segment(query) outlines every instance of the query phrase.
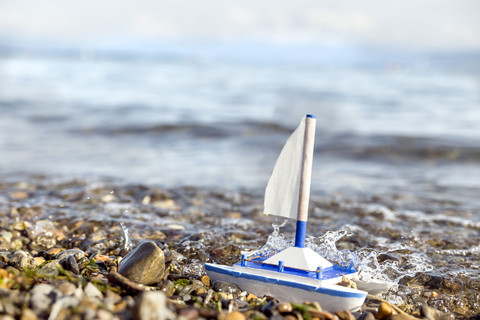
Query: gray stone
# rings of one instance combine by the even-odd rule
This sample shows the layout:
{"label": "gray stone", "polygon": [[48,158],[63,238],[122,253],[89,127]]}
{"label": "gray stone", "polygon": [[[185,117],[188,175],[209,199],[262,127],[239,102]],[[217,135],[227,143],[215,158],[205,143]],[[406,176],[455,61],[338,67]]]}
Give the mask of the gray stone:
{"label": "gray stone", "polygon": [[136,248],[125,256],[120,262],[118,272],[130,280],[140,284],[149,285],[157,283],[161,281],[165,272],[165,259],[163,251],[153,242],[149,241],[141,244]]}
{"label": "gray stone", "polygon": [[133,310],[133,320],[160,320],[172,318],[175,318],[171,311],[167,308],[166,303],[166,298],[164,294],[159,291],[148,291],[140,295],[137,300]]}
{"label": "gray stone", "polygon": [[242,291],[238,286],[238,285],[225,282],[221,281],[216,281],[213,285],[213,289],[218,292],[221,292],[230,293],[234,295],[237,295],[241,293]]}
{"label": "gray stone", "polygon": [[60,260],[60,263],[63,268],[70,271],[75,274],[78,275],[80,272],[80,270],[77,262],[74,256],[75,255],[68,255]]}
{"label": "gray stone", "polygon": [[54,277],[59,275],[59,267],[61,266],[59,260],[51,260],[53,261],[49,261],[42,266],[37,270],[37,274],[40,276],[47,276]]}
{"label": "gray stone", "polygon": [[11,260],[10,258],[9,264],[20,270],[22,270],[28,268],[32,269],[38,266],[39,265],[37,260],[36,260],[32,257],[26,252],[22,250],[18,250],[13,253]]}
{"label": "gray stone", "polygon": [[75,256],[74,257],[77,261],[82,258],[85,257],[85,252],[79,249],[69,249],[59,253],[55,258],[60,260],[67,257],[71,255]]}

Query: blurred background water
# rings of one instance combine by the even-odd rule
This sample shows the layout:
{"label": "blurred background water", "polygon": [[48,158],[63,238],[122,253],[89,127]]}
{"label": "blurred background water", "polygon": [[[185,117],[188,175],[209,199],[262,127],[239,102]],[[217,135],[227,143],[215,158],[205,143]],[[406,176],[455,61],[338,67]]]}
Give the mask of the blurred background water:
{"label": "blurred background water", "polygon": [[480,178],[480,77],[478,24],[470,12],[479,5],[470,0],[454,4],[428,2],[416,8],[425,14],[435,7],[440,21],[419,18],[406,6],[394,6],[388,10],[372,2],[363,7],[304,1],[294,8],[287,4],[283,10],[268,2],[259,6],[247,2],[234,6],[217,3],[209,9],[196,4],[187,12],[178,4],[143,2],[137,6],[113,3],[96,7],[91,3],[54,4],[42,5],[20,1],[15,3],[1,2],[0,27],[0,169],[3,173],[26,172],[80,176],[110,176],[138,183],[156,183],[171,186],[183,185],[264,188],[283,143],[305,113],[316,114],[318,121],[313,188],[320,190],[348,190],[373,193],[403,189],[418,192],[446,192],[468,196],[479,191],[477,185]]}

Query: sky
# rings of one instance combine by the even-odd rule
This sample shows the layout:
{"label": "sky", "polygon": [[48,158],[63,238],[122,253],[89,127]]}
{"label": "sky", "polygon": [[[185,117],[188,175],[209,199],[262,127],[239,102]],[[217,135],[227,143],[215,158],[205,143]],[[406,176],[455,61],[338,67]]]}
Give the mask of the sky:
{"label": "sky", "polygon": [[22,0],[0,0],[0,42],[46,42],[88,46],[107,44],[156,43],[163,41],[204,42],[257,42],[283,44],[315,44],[335,46],[355,46],[388,48],[409,50],[450,51],[480,51],[480,0],[404,0],[400,1],[366,0],[362,1],[354,0],[251,0],[235,1],[215,0],[197,1],[175,0],[138,0],[134,1],[116,0],[48,0],[44,1]]}

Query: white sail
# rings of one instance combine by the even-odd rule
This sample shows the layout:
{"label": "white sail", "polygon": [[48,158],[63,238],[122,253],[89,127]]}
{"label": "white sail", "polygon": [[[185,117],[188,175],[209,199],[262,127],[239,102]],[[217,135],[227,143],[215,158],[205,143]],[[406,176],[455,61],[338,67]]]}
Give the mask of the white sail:
{"label": "white sail", "polygon": [[264,206],[264,213],[267,215],[274,215],[293,219],[297,218],[301,177],[301,171],[305,134],[305,117],[303,117],[300,124],[288,139],[282,150],[273,170],[273,172],[268,182],[265,193]]}

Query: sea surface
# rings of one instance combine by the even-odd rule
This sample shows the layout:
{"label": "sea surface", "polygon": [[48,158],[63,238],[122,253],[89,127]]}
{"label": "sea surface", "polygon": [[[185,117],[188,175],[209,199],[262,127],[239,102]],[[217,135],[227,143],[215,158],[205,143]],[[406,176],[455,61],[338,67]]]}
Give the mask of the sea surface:
{"label": "sea surface", "polygon": [[[356,254],[355,261],[369,261],[381,254],[390,254],[403,261],[392,267],[392,258],[385,264],[372,266],[394,281],[419,273],[440,274],[447,278],[479,279],[480,197],[480,68],[478,59],[460,57],[424,56],[393,60],[381,55],[364,60],[344,61],[296,59],[260,60],[225,56],[210,58],[185,53],[176,55],[99,53],[92,51],[54,51],[41,52],[5,50],[0,53],[0,176],[4,180],[17,180],[30,174],[43,175],[55,182],[59,179],[113,179],[115,185],[139,184],[149,186],[157,185],[180,192],[185,185],[200,190],[220,190],[239,207],[242,202],[230,192],[245,192],[256,195],[245,204],[261,207],[263,191],[283,144],[305,113],[317,115],[317,127],[312,186],[312,211],[314,230],[309,231],[311,245],[325,254],[335,241],[325,246],[324,232],[336,232],[329,241],[344,236],[360,237],[358,241],[344,246]],[[465,295],[436,305],[446,310],[463,298],[471,302],[472,286],[465,281]],[[277,247],[292,235],[292,228],[287,226],[285,239],[274,233]],[[135,217],[124,218],[135,234]],[[244,217],[244,226],[255,222],[255,217]],[[209,210],[214,212],[215,204],[215,196]],[[93,183],[85,189],[94,189],[98,182]],[[194,224],[187,228],[200,228]]]}

